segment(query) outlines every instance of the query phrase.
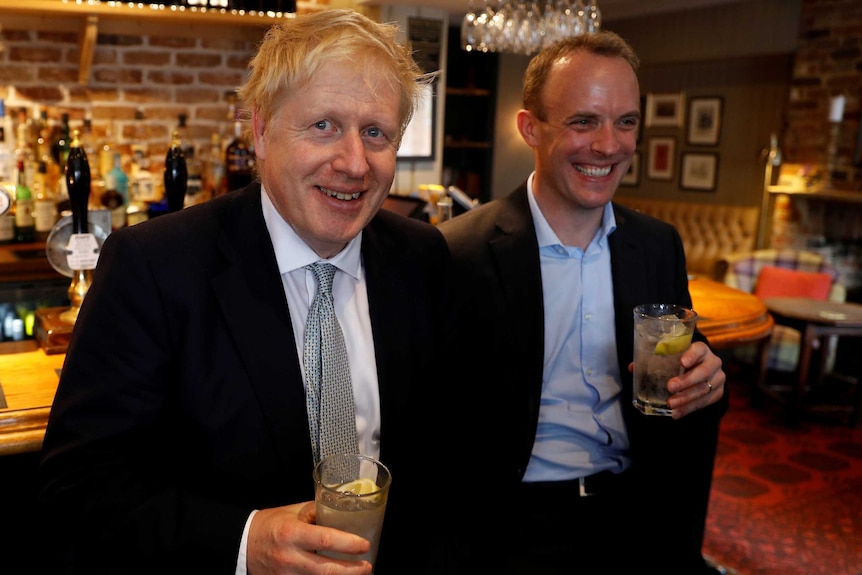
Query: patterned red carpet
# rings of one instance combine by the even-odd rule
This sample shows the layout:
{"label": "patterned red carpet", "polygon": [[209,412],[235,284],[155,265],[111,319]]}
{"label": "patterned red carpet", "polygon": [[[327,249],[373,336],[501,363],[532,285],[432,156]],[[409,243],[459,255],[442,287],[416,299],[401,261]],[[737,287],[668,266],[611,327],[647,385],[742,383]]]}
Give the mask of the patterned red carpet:
{"label": "patterned red carpet", "polygon": [[769,406],[756,410],[749,406],[746,386],[731,382],[731,407],[722,424],[715,467],[704,546],[704,555],[733,575],[862,575],[862,429],[852,429],[840,421],[808,418],[798,428],[788,428],[782,424],[779,412]]}

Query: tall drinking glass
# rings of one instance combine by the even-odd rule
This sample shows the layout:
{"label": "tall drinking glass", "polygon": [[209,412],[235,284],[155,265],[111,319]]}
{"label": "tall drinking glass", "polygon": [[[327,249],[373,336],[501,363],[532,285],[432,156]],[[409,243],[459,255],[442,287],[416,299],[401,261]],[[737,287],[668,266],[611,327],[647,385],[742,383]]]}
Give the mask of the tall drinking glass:
{"label": "tall drinking glass", "polygon": [[673,413],[666,403],[670,394],[667,388],[667,381],[671,378],[680,375],[683,369],[679,358],[690,346],[697,318],[697,312],[681,306],[668,304],[645,304],[634,307],[634,384],[633,403],[636,408],[647,415],[669,416]]}
{"label": "tall drinking glass", "polygon": [[353,555],[330,552],[319,552],[329,557],[348,560],[367,560],[374,566],[376,559],[391,479],[391,473],[387,467],[374,458],[357,454],[336,454],[322,459],[315,467],[314,471],[317,524],[346,531],[367,539],[370,543],[370,550],[364,555]]}

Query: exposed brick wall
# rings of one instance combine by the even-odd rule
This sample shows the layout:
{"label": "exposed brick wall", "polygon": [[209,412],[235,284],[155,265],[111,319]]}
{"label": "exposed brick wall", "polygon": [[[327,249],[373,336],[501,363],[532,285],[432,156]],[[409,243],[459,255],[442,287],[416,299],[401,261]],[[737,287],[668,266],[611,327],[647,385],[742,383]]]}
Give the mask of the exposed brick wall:
{"label": "exposed brick wall", "polygon": [[[858,0],[803,0],[800,19],[799,40],[788,107],[787,128],[782,146],[786,162],[811,165],[823,171],[827,185],[835,189],[862,191],[862,166],[853,166],[860,129],[860,101],[862,97],[862,3]],[[837,146],[833,169],[828,174],[829,158],[828,153],[832,139],[832,127],[828,121],[831,98],[842,93],[846,98],[843,120],[838,128],[835,142]]]}
{"label": "exposed brick wall", "polygon": [[244,81],[247,63],[264,31],[253,27],[227,38],[177,37],[172,30],[168,35],[151,34],[99,33],[89,81],[83,85],[78,83],[79,56],[78,33],[73,31],[50,31],[4,26],[2,31],[6,49],[0,56],[0,96],[6,99],[7,113],[13,113],[20,106],[44,105],[53,119],[67,111],[73,128],[80,126],[86,114],[91,114],[94,134],[101,141],[110,126],[121,150],[127,153],[133,134],[135,110],[142,109],[146,120],[144,124],[154,171],[159,170],[179,114],[187,114],[188,134],[200,154],[209,149],[211,133],[230,134],[233,128],[229,119],[229,100],[237,87]]}

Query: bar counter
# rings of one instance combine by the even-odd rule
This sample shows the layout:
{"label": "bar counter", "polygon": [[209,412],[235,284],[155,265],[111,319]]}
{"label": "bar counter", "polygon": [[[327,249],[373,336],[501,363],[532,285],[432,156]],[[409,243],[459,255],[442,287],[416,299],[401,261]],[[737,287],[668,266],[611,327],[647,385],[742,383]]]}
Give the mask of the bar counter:
{"label": "bar counter", "polygon": [[[12,353],[0,353],[0,456],[39,451],[41,447],[50,410],[59,380],[59,373],[65,358],[65,354],[48,355],[39,347],[37,342],[31,340],[24,342],[15,342],[15,348],[3,350]],[[0,344],[6,348],[8,343]]]}

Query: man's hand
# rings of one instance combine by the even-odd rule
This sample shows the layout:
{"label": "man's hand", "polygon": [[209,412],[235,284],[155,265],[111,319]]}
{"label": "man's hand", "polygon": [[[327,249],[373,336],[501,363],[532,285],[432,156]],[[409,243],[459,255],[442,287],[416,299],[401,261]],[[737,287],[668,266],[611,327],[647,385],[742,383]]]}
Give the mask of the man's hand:
{"label": "man's hand", "polygon": [[315,525],[315,509],[313,501],[281,507],[261,510],[253,517],[249,532],[247,551],[247,571],[249,575],[371,575],[371,565],[366,561],[345,561],[332,559],[316,554],[315,551],[330,551],[358,555],[369,551],[370,543],[359,536],[335,529]]}
{"label": "man's hand", "polygon": [[[722,361],[704,342],[693,342],[688,350],[682,355],[680,360],[684,370],[683,374],[668,380],[668,389],[671,394],[667,404],[673,410],[672,417],[678,419],[697,410],[717,402],[723,397],[726,376],[722,368]],[[634,364],[632,361],[628,366],[629,372],[633,371]]]}
{"label": "man's hand", "polygon": [[722,368],[722,361],[704,342],[694,342],[691,346],[682,356],[680,361],[684,368],[683,374],[668,381],[668,389],[672,395],[668,400],[668,405],[673,411],[673,418],[678,419],[696,410],[718,402],[724,394],[726,376]]}

